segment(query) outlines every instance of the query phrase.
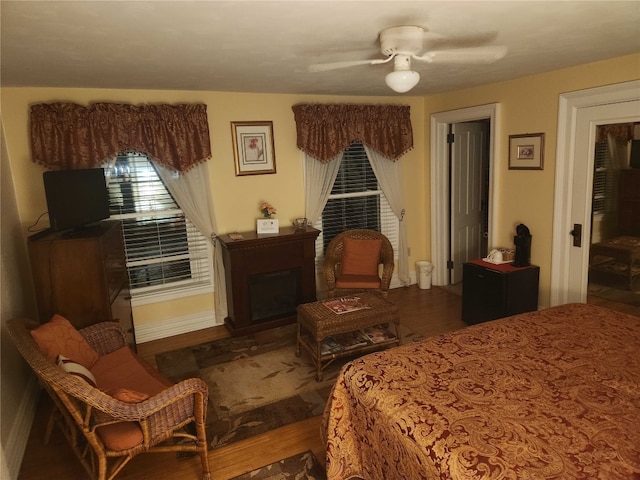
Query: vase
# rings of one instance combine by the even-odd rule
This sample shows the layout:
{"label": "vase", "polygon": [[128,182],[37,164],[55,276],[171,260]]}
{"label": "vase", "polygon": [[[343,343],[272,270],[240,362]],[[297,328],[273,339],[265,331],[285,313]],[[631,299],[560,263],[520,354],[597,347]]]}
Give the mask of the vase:
{"label": "vase", "polygon": [[277,219],[267,218],[261,218],[257,220],[257,234],[275,234],[279,233],[279,222]]}

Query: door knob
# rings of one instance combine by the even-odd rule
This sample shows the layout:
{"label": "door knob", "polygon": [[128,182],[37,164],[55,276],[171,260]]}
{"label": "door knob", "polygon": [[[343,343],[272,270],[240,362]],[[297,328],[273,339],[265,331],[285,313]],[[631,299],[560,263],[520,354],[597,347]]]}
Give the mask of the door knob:
{"label": "door knob", "polygon": [[582,233],[582,224],[574,224],[573,229],[570,233],[573,237],[573,246],[577,247],[581,247]]}

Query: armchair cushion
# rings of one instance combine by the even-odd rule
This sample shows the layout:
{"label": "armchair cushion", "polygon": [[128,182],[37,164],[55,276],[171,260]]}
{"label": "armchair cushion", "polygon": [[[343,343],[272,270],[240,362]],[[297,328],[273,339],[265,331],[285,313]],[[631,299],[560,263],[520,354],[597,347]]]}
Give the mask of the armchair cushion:
{"label": "armchair cushion", "polygon": [[136,422],[120,422],[98,427],[96,430],[101,439],[108,448],[115,451],[123,451],[134,447],[142,443],[144,437],[141,429]]}
{"label": "armchair cushion", "polygon": [[152,396],[156,395],[173,384],[167,380],[162,379],[158,373],[150,375],[151,372],[143,366],[134,353],[127,347],[123,347],[115,351],[99,358],[91,370],[96,379],[97,387],[105,392],[115,392],[120,389],[125,389]]}
{"label": "armchair cushion", "polygon": [[376,275],[340,275],[336,280],[336,288],[357,289],[376,289],[380,287],[380,278]]}
{"label": "armchair cushion", "polygon": [[96,380],[91,371],[79,363],[62,355],[58,355],[57,359],[57,363],[60,367],[71,375],[75,376],[81,379],[86,382],[93,387],[96,387]]}
{"label": "armchair cushion", "polygon": [[[162,378],[158,373],[152,374],[152,370],[144,367],[135,354],[127,347],[123,347],[99,358],[92,368],[99,389],[118,400],[128,403],[139,403],[159,393],[173,384]],[[143,440],[143,434],[139,424],[135,422],[120,422],[96,428],[97,433],[108,448],[117,451],[122,451],[139,445]]]}
{"label": "armchair cushion", "polygon": [[99,355],[86,341],[74,326],[65,317],[55,314],[50,321],[32,330],[31,334],[40,349],[51,362],[56,363],[58,355],[62,355],[66,357],[74,360],[86,368],[91,369],[98,359]]}
{"label": "armchair cushion", "polygon": [[357,239],[345,237],[343,241],[342,266],[342,274],[347,275],[361,275],[378,276],[378,266],[380,262],[380,253],[383,242],[379,239]]}

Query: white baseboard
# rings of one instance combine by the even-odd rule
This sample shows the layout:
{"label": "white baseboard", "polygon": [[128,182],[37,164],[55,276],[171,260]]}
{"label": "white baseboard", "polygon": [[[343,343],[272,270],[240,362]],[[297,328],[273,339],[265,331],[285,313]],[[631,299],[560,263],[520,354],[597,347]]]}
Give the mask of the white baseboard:
{"label": "white baseboard", "polygon": [[[395,273],[392,277],[390,284],[390,289],[400,288],[401,287],[405,286],[399,279],[397,275]],[[409,274],[409,285],[412,285],[417,283],[417,277],[415,271],[411,271]]]}
{"label": "white baseboard", "polygon": [[8,439],[7,444],[2,447],[10,480],[17,479],[36,412],[40,389],[35,376],[31,376],[24,393],[18,409],[14,416],[14,421]]}
{"label": "white baseboard", "polygon": [[182,334],[216,326],[223,324],[217,321],[213,312],[206,312],[197,314],[156,321],[151,324],[144,324],[139,326],[135,326],[136,343],[138,344]]}
{"label": "white baseboard", "polygon": [[[150,324],[144,324],[139,326],[135,326],[136,343],[138,344],[182,334],[188,333],[202,329],[218,326],[224,324],[221,322],[217,322],[214,313],[210,312],[185,316],[157,321]],[[395,274],[391,282],[390,288],[398,288],[403,286]],[[410,284],[416,284],[416,276],[415,272],[410,272]]]}

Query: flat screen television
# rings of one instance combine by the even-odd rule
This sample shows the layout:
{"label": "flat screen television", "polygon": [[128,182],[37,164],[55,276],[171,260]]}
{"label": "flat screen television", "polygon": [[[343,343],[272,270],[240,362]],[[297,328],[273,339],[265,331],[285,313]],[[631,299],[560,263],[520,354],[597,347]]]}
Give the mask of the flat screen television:
{"label": "flat screen television", "polygon": [[109,197],[103,168],[47,171],[43,175],[43,179],[51,229],[55,231],[78,230],[85,228],[89,225],[109,217]]}

